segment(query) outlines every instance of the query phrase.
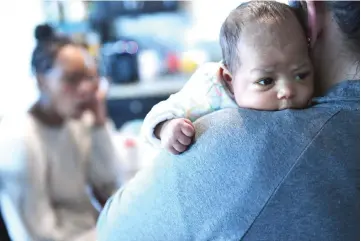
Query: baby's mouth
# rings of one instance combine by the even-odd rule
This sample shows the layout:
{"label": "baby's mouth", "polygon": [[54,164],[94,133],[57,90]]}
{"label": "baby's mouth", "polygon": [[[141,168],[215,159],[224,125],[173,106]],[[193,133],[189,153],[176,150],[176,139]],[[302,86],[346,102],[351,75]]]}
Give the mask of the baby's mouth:
{"label": "baby's mouth", "polygon": [[291,101],[289,101],[285,100],[287,101],[283,101],[280,103],[279,110],[281,110],[288,109],[292,107],[292,105]]}

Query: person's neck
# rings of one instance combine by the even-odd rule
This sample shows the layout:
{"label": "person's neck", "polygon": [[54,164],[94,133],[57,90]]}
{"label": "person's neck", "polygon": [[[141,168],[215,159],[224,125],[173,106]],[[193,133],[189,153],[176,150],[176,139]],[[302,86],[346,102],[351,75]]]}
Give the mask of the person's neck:
{"label": "person's neck", "polygon": [[329,89],[338,84],[346,80],[360,80],[359,63],[357,60],[352,60],[344,58],[341,56],[336,56],[334,57],[329,57],[330,64],[328,69],[323,73],[323,78],[322,76],[323,81],[320,87],[319,91],[321,94],[325,94]]}
{"label": "person's neck", "polygon": [[313,54],[315,54],[314,58],[322,64],[318,66],[320,76],[316,76],[316,83],[318,82],[316,90],[318,95],[323,95],[332,87],[346,80],[355,80],[360,79],[359,66],[359,62],[360,60],[359,55],[349,49],[349,46],[346,46],[345,41],[339,29],[329,15],[327,19],[329,27],[325,28],[319,37],[319,42],[317,47],[318,51]]}
{"label": "person's neck", "polygon": [[49,107],[39,101],[30,109],[30,113],[38,120],[43,124],[49,127],[60,127],[62,126],[64,122],[64,118],[63,118]]}

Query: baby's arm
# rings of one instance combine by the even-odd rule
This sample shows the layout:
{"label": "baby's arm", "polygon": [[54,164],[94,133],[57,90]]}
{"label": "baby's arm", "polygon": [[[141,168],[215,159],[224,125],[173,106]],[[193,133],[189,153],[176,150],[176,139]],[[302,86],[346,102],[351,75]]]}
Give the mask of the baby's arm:
{"label": "baby's arm", "polygon": [[153,107],[153,109],[149,112],[144,121],[142,129],[142,135],[145,137],[146,141],[157,147],[163,146],[173,153],[180,153],[185,151],[195,133],[193,125],[191,121],[193,121],[202,116],[211,112],[209,101],[208,91],[213,84],[213,79],[218,73],[220,67],[220,63],[209,63],[200,67],[192,76],[182,89],[177,93],[172,95],[166,100],[161,102]]}

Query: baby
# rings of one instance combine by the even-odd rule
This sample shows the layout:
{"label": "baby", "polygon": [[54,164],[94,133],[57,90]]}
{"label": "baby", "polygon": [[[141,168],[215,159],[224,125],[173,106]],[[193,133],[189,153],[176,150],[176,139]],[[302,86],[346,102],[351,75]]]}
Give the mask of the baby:
{"label": "baby", "polygon": [[271,1],[264,2],[252,1],[241,5],[231,12],[223,24],[220,33],[220,43],[222,50],[223,59],[222,63],[209,63],[199,68],[185,85],[182,90],[156,105],[146,117],[142,128],[142,132],[148,142],[156,146],[166,147],[171,153],[176,154],[184,152],[191,143],[195,132],[192,122],[202,116],[221,109],[237,107],[273,111],[291,108],[298,109],[307,107],[313,93],[313,68],[308,53],[308,42],[304,31],[293,10],[288,5]]}

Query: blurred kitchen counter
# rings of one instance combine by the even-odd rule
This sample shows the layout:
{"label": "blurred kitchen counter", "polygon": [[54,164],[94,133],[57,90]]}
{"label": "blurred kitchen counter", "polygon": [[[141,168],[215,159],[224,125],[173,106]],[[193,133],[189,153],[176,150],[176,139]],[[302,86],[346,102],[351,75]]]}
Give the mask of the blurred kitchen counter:
{"label": "blurred kitchen counter", "polygon": [[172,94],[176,93],[182,88],[189,78],[189,75],[176,75],[170,76],[159,77],[155,80],[144,81],[128,84],[111,84],[108,91],[107,102],[107,108],[109,117],[112,119],[117,129],[121,128],[123,124],[133,120],[142,120],[153,107],[155,105],[161,101],[165,100]]}
{"label": "blurred kitchen counter", "polygon": [[171,75],[159,77],[155,80],[147,80],[129,84],[111,84],[109,89],[107,98],[110,100],[131,99],[138,98],[149,98],[163,96],[168,96],[179,91],[184,85],[190,77],[189,75]]}

